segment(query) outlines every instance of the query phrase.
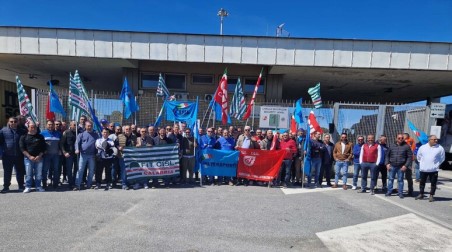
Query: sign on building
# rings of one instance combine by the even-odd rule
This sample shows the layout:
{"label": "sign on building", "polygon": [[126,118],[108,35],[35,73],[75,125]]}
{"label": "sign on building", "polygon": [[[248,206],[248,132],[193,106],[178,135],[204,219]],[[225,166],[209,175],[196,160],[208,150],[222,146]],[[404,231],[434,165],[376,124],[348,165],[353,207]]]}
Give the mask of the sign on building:
{"label": "sign on building", "polygon": [[430,108],[430,117],[433,118],[444,118],[445,116],[445,114],[446,104],[440,103],[431,103]]}
{"label": "sign on building", "polygon": [[260,109],[259,126],[260,128],[281,129],[287,129],[289,126],[289,114],[288,109],[287,107],[265,106],[261,106]]}

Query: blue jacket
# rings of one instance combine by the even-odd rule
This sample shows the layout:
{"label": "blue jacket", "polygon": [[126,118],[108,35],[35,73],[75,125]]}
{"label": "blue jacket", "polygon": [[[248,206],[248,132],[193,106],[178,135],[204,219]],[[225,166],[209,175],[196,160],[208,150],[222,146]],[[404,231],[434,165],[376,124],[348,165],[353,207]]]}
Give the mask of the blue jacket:
{"label": "blue jacket", "polygon": [[78,151],[82,154],[89,155],[95,155],[97,152],[95,144],[98,137],[97,132],[96,134],[93,130],[92,132],[84,131],[84,132],[77,135],[76,143],[75,146],[75,150],[80,150]]}
{"label": "blue jacket", "polygon": [[361,151],[362,144],[356,144],[355,146],[354,144],[353,153],[353,160],[354,164],[359,164],[360,151]]}
{"label": "blue jacket", "polygon": [[381,148],[381,157],[379,165],[385,165],[385,156],[388,149],[388,146],[385,144],[380,144]]}
{"label": "blue jacket", "polygon": [[214,147],[215,149],[224,150],[234,150],[235,144],[235,140],[231,137],[226,138],[224,137],[219,137],[216,142]]}
{"label": "blue jacket", "polygon": [[210,149],[214,148],[216,142],[216,138],[212,136],[212,137],[207,136],[209,135],[203,135],[200,140],[200,147],[201,149],[205,149],[210,148]]}
{"label": "blue jacket", "polygon": [[0,147],[2,150],[4,155],[13,156],[21,156],[23,155],[21,151],[20,152],[19,143],[20,137],[27,133],[22,130],[18,128],[18,129],[14,130],[7,126],[3,127],[0,131]]}

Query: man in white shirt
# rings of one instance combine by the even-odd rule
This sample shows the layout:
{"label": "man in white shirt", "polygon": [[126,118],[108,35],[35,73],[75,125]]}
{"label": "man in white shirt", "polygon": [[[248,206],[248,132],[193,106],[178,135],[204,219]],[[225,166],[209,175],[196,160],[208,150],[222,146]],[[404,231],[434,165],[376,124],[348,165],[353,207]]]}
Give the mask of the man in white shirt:
{"label": "man in white shirt", "polygon": [[439,166],[444,162],[445,158],[445,152],[442,146],[438,145],[438,138],[434,135],[430,135],[428,143],[421,146],[417,153],[417,160],[419,161],[420,179],[420,194],[416,198],[416,200],[424,198],[424,194],[425,184],[428,176],[430,180],[431,186],[429,201],[432,202],[434,201],[433,195],[435,194],[438,175]]}

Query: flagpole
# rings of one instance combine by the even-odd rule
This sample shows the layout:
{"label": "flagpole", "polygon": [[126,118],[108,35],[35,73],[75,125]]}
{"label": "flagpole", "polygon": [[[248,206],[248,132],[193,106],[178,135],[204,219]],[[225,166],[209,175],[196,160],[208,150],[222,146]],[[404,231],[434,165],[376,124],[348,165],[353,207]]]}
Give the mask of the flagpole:
{"label": "flagpole", "polygon": [[252,115],[252,130],[254,130],[254,120],[255,110],[255,106],[253,106]]}

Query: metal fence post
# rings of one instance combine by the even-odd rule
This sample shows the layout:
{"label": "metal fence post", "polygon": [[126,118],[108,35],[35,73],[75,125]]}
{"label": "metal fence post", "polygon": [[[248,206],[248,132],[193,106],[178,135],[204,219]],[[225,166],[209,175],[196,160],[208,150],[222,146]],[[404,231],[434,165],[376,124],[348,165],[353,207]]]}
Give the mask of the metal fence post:
{"label": "metal fence post", "polygon": [[384,134],[384,130],[386,111],[386,105],[379,105],[378,108],[378,112],[376,130],[376,134],[375,139],[378,139],[378,137]]}

